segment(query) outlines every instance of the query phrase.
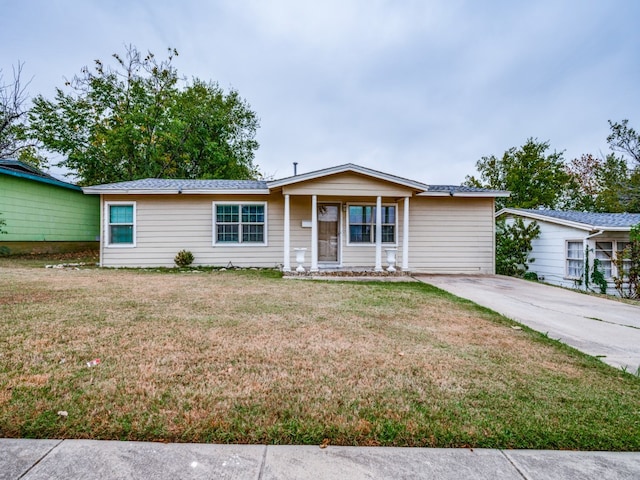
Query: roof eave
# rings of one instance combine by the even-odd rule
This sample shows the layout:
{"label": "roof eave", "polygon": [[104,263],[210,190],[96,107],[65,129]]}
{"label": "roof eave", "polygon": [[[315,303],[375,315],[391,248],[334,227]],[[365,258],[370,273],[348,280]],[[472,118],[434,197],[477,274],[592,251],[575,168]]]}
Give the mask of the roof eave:
{"label": "roof eave", "polygon": [[61,181],[53,178],[43,177],[36,175],[22,172],[18,172],[10,169],[0,168],[0,173],[16,177],[34,181],[59,187],[77,191],[81,191],[81,187],[70,183]]}
{"label": "roof eave", "polygon": [[86,194],[124,195],[176,195],[180,194],[187,195],[220,195],[224,194],[229,195],[263,195],[271,193],[268,189],[185,189],[185,190],[173,188],[169,189],[142,189],[138,188],[126,189],[106,189],[91,187],[83,187],[82,191]]}
{"label": "roof eave", "polygon": [[498,218],[503,215],[508,214],[516,215],[565,226],[590,232],[595,231],[624,232],[629,232],[631,227],[617,226],[603,226],[587,224],[564,219],[562,219],[532,212],[520,211],[522,210],[508,208],[504,208],[495,213],[495,218]]}
{"label": "roof eave", "polygon": [[486,198],[507,197],[511,196],[509,192],[467,192],[445,191],[439,191],[431,192],[428,191],[417,194],[417,196],[422,197],[444,197],[453,196],[457,197],[478,198]]}

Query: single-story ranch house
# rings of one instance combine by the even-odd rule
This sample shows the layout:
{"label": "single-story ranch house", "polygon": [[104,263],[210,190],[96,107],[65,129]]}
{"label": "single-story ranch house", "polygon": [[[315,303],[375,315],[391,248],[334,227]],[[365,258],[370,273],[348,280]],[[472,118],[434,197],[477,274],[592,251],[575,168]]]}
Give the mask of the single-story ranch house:
{"label": "single-story ranch house", "polygon": [[618,274],[614,259],[628,245],[630,228],[640,222],[640,214],[616,213],[591,213],[572,211],[514,209],[506,208],[496,213],[496,218],[510,220],[519,217],[527,223],[536,221],[540,228],[540,236],[532,242],[532,250],[530,256],[535,261],[529,264],[529,271],[536,273],[540,280],[552,284],[570,288],[598,290],[598,287],[589,281],[585,282],[585,272],[591,272],[593,268],[593,260],[597,258],[600,264],[600,268],[609,284],[607,293],[617,295],[612,278]]}
{"label": "single-story ranch house", "polygon": [[84,194],[99,194],[101,205],[101,233],[100,264],[106,267],[140,267],[173,266],[175,254],[183,249],[193,252],[195,265],[249,267],[281,267],[286,273],[300,267],[312,272],[328,269],[382,271],[394,266],[404,272],[487,274],[494,273],[494,197],[507,196],[508,192],[456,186],[433,186],[352,164],[347,164],[271,181],[236,180],[184,180],[148,179],[85,187]]}

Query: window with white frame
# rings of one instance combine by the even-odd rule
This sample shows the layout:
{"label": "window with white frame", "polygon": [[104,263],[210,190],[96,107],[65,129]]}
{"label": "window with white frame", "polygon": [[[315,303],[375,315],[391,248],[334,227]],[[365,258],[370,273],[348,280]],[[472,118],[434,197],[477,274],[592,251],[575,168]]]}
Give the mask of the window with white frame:
{"label": "window with white frame", "polygon": [[614,247],[614,242],[610,241],[597,241],[595,249],[595,257],[599,262],[599,269],[603,273],[605,278],[611,278],[612,276],[613,257]]}
{"label": "window with white frame", "polygon": [[[631,258],[625,258],[624,253],[625,249],[630,245],[630,242],[622,241],[616,241],[616,258],[622,258],[622,265],[624,272],[628,274],[631,267]],[[619,277],[623,272],[618,272]]]}
{"label": "window with white frame", "polygon": [[[366,244],[375,244],[376,238],[376,205],[348,205],[348,211],[349,233],[349,243]],[[396,205],[383,205],[381,210],[382,218],[382,243],[396,243]]]}
{"label": "window with white frame", "polygon": [[[595,258],[599,260],[600,265],[599,267],[605,278],[609,279],[622,274],[622,272],[618,272],[618,269],[616,265],[616,259],[623,256],[625,248],[629,245],[629,241],[606,240],[608,241],[597,241],[595,247]],[[623,268],[626,272],[630,268],[631,260],[623,258]]]}
{"label": "window with white frame", "polygon": [[106,208],[108,245],[113,246],[135,246],[135,203],[113,202],[106,204]]}
{"label": "window with white frame", "polygon": [[566,246],[566,267],[567,277],[575,279],[579,279],[582,278],[584,271],[584,258],[583,241],[567,241]]}
{"label": "window with white frame", "polygon": [[266,203],[213,203],[214,229],[213,236],[215,244],[266,244]]}

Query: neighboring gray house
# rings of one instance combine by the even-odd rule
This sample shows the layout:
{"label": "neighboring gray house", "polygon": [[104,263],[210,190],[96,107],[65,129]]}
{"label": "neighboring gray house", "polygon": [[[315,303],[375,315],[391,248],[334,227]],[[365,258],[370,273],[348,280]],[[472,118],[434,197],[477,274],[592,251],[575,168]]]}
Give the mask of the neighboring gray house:
{"label": "neighboring gray house", "polygon": [[[496,218],[504,218],[508,222],[517,217],[524,219],[525,223],[536,221],[540,227],[541,232],[539,238],[533,241],[530,258],[536,259],[529,266],[529,271],[536,273],[541,281],[570,288],[585,289],[585,271],[591,272],[594,258],[598,259],[605,277],[609,283],[608,294],[617,294],[613,282],[613,277],[618,275],[614,260],[629,242],[629,233],[632,226],[640,223],[640,214],[614,213],[591,213],[568,211],[514,209],[506,208],[496,213]],[[594,284],[589,284],[590,289],[597,290]]]}

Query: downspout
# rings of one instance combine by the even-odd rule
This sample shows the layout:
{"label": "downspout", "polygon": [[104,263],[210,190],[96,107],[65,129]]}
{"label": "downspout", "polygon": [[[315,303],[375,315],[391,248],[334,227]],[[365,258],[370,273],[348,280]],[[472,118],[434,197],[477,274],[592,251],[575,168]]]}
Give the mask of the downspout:
{"label": "downspout", "polygon": [[[584,274],[585,278],[584,285],[585,286],[584,290],[587,291],[589,288],[589,273],[591,269],[593,263],[588,254],[589,245],[588,245],[588,241],[595,237],[603,234],[606,230],[600,230],[595,233],[588,235],[584,239],[587,243],[585,247],[585,267]],[[594,259],[595,257],[595,247],[594,249]]]}

